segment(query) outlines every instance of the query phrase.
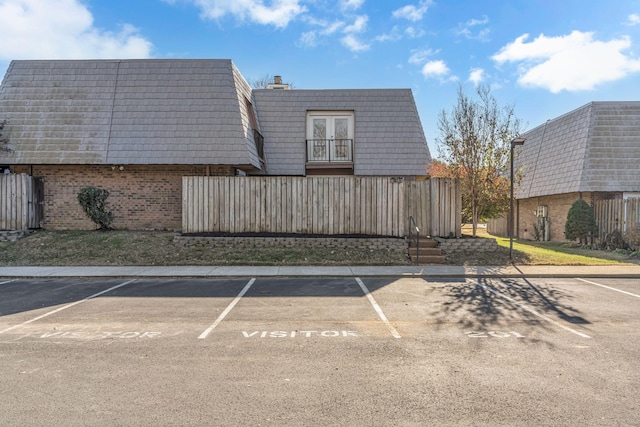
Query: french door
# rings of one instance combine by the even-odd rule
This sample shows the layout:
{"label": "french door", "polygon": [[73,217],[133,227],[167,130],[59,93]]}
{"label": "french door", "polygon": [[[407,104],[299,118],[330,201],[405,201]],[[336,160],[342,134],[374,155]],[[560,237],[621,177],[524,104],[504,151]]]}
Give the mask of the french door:
{"label": "french door", "polygon": [[353,115],[348,113],[340,113],[336,114],[326,113],[309,113],[307,124],[307,161],[312,162],[351,162],[353,159]]}

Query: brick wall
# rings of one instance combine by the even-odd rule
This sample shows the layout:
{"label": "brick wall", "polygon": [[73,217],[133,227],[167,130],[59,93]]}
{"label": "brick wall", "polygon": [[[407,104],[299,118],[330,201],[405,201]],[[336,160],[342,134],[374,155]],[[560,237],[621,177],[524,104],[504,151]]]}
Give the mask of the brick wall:
{"label": "brick wall", "polygon": [[518,200],[518,206],[516,211],[519,215],[519,222],[517,217],[515,234],[520,238],[529,239],[534,240],[534,224],[537,224],[538,218],[534,215],[538,206],[547,206],[551,241],[562,241],[566,240],[564,233],[568,211],[573,203],[581,197],[592,206],[592,193],[569,193],[565,194]]}
{"label": "brick wall", "polygon": [[44,180],[44,219],[43,228],[53,230],[86,230],[95,228],[94,224],[87,218],[77,200],[77,195],[82,187],[91,186],[103,188],[109,191],[108,205],[114,216],[114,227],[120,229],[142,230],[147,229],[180,229],[182,220],[182,176],[227,175],[232,175],[234,171],[230,166],[182,166],[175,165],[147,166],[124,165],[122,170],[111,165],[79,166],[62,165],[58,166],[45,165],[35,165],[27,167],[16,167],[14,172],[25,172]]}

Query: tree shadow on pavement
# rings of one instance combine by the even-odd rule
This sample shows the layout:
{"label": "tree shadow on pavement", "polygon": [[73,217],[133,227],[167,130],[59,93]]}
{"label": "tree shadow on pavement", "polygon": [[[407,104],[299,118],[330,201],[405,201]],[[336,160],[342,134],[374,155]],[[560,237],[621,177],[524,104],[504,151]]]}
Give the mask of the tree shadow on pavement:
{"label": "tree shadow on pavement", "polygon": [[433,314],[438,324],[458,323],[470,330],[478,329],[489,330],[507,326],[517,323],[549,330],[554,328],[553,323],[546,321],[545,317],[563,323],[586,325],[591,323],[581,315],[580,311],[571,305],[572,296],[563,291],[552,286],[538,287],[526,279],[504,279],[478,278],[447,285],[444,299]]}

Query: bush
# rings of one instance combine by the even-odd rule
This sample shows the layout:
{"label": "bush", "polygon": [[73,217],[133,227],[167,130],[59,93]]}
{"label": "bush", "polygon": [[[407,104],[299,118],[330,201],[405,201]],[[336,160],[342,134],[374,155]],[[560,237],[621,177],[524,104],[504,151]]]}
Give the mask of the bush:
{"label": "bush", "polygon": [[635,251],[640,251],[640,224],[636,224],[635,226],[628,228],[624,235],[624,239],[627,244],[629,248]]}
{"label": "bush", "polygon": [[607,234],[604,241],[601,246],[603,249],[615,251],[619,250],[627,250],[628,246],[624,239],[622,235],[619,231],[616,230],[611,233]]}
{"label": "bush", "polygon": [[587,204],[584,200],[578,198],[572,205],[568,213],[565,228],[565,234],[567,239],[572,240],[579,239],[581,244],[583,243],[587,243],[587,239],[597,233],[597,226],[594,213],[593,208]]}
{"label": "bush", "polygon": [[113,213],[107,210],[107,199],[110,193],[106,190],[94,187],[86,187],[81,189],[77,197],[79,202],[87,216],[102,230],[112,230],[111,224],[113,221]]}

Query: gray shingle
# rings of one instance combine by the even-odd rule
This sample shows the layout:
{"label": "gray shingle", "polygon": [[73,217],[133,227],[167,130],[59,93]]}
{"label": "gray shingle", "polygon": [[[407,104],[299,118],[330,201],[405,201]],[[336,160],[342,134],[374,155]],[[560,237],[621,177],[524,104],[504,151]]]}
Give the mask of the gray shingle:
{"label": "gray shingle", "polygon": [[0,116],[11,121],[6,131],[16,151],[3,161],[13,164],[65,163],[78,164],[226,164],[259,168],[261,164],[253,138],[248,100],[252,101],[260,130],[265,138],[265,153],[269,174],[303,175],[305,162],[306,110],[353,110],[355,117],[355,173],[361,175],[423,175],[430,156],[411,91],[406,89],[352,90],[252,90],[230,60],[99,60],[95,61],[13,61],[0,88]]}
{"label": "gray shingle", "polygon": [[[221,164],[219,153],[223,151],[226,164],[260,168],[252,136],[248,144],[246,124],[242,119],[241,111],[247,108],[239,100],[250,89],[244,80],[236,78],[237,71],[230,60],[101,60],[97,61],[12,61],[0,89],[0,117],[10,120],[6,130],[15,151],[3,161],[14,164],[64,163],[143,164]],[[33,144],[33,139],[38,149],[29,149]]]}
{"label": "gray shingle", "polygon": [[269,174],[296,175],[305,174],[306,111],[354,111],[354,130],[354,174],[359,175],[425,175],[427,164],[431,159],[422,127],[411,91],[407,89],[327,90],[254,90],[254,96],[265,141],[265,155],[268,160]]}
{"label": "gray shingle", "polygon": [[520,153],[516,162],[518,166],[523,168],[523,179],[517,193],[517,198],[526,198],[565,193],[584,192],[640,191],[640,102],[593,102],[526,132],[523,136],[527,138],[524,146],[517,149]]}

